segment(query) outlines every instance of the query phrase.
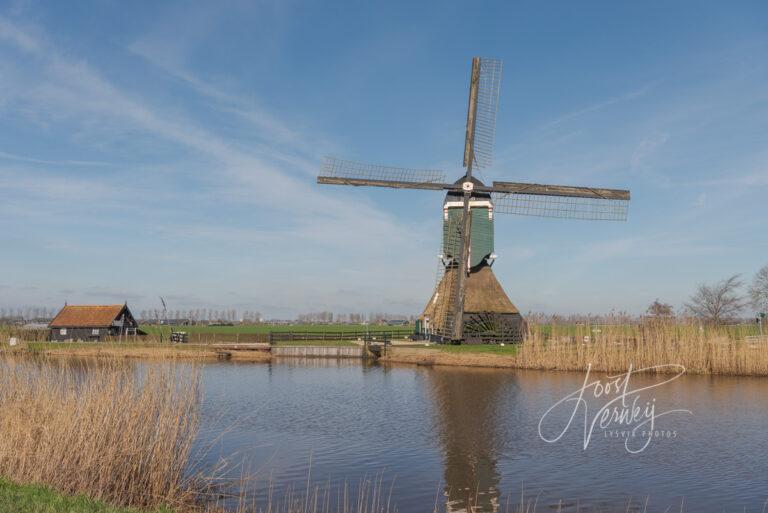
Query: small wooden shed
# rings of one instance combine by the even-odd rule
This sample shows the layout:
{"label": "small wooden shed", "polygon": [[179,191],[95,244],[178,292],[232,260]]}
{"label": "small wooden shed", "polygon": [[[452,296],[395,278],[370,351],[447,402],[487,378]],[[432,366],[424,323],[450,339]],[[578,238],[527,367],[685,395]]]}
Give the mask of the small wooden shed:
{"label": "small wooden shed", "polygon": [[118,305],[65,305],[49,324],[49,340],[54,341],[79,340],[88,341],[102,341],[105,337],[142,336],[147,334],[139,329],[138,324],[126,304]]}

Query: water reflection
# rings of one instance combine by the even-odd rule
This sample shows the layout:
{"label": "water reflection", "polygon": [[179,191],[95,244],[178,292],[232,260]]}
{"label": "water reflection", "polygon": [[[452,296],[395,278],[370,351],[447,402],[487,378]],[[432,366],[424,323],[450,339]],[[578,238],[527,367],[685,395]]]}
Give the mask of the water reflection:
{"label": "water reflection", "polygon": [[276,366],[291,368],[308,368],[312,369],[319,368],[359,368],[368,369],[377,365],[371,360],[362,360],[358,358],[338,358],[334,357],[322,358],[312,358],[297,356],[280,356],[275,358],[267,364],[271,367]]}
{"label": "water reflection", "polygon": [[443,456],[444,477],[448,511],[498,511],[500,504],[500,477],[497,458],[503,451],[507,430],[500,412],[510,400],[514,401],[518,387],[513,374],[486,369],[473,370],[442,368],[425,370],[433,405],[433,425],[438,434]]}

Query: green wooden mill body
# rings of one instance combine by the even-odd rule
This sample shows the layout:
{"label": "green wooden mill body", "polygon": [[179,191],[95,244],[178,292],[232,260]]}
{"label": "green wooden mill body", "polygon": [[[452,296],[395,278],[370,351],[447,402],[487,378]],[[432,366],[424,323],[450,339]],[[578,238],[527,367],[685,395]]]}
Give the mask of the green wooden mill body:
{"label": "green wooden mill body", "polygon": [[[474,268],[488,261],[494,253],[494,239],[493,206],[490,195],[479,193],[474,193],[470,201],[471,226],[470,239],[470,255],[469,260],[470,268]],[[442,251],[445,259],[460,259],[462,250],[460,233],[463,211],[463,199],[460,194],[451,192],[447,194],[443,206],[443,238]],[[476,183],[481,183],[475,179]]]}
{"label": "green wooden mill body", "polygon": [[[494,206],[490,194],[474,189],[469,198],[470,231],[469,252],[466,264],[462,264],[462,237],[464,202],[464,189],[448,191],[443,204],[442,268],[437,286],[426,306],[417,326],[417,330],[432,334],[439,340],[447,339],[445,333],[450,334],[455,320],[454,313],[458,273],[467,273],[464,291],[461,321],[465,343],[500,342],[516,342],[521,340],[524,329],[524,322],[517,308],[509,299],[491,269],[496,256],[494,252]],[[470,178],[475,188],[486,187],[477,178]],[[464,177],[456,183],[464,187],[468,178]]]}

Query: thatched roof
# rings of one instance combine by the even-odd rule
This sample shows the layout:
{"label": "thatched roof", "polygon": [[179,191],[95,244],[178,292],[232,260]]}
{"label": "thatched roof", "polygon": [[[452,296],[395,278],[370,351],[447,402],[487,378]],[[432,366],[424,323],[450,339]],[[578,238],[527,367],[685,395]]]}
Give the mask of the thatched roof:
{"label": "thatched roof", "polygon": [[118,305],[65,305],[48,326],[52,328],[94,328],[107,327],[111,326],[113,321],[117,319],[126,306],[123,303]]}
{"label": "thatched roof", "polygon": [[[489,266],[482,266],[477,270],[470,273],[466,280],[464,309],[465,313],[487,313],[520,314],[518,310],[508,297]],[[455,270],[449,269],[441,280],[425,308],[422,315],[430,317],[433,326],[439,329],[439,324],[445,317],[445,313],[453,307],[450,302],[454,288]]]}
{"label": "thatched roof", "polygon": [[464,310],[468,313],[480,313],[484,312],[501,313],[519,313],[519,311],[506,294],[501,285],[496,278],[490,266],[482,266],[478,271],[470,273],[467,279]]}

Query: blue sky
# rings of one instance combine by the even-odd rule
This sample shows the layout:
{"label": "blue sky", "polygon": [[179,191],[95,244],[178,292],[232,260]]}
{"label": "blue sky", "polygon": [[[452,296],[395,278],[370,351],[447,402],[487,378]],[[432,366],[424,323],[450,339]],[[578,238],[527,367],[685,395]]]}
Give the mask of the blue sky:
{"label": "blue sky", "polygon": [[0,307],[128,301],[136,310],[156,307],[162,294],[174,309],[200,307],[253,309],[277,318],[315,310],[418,313],[430,294],[437,272],[441,194],[432,192],[320,187],[313,181],[324,154],[390,165],[445,169],[450,176],[460,176],[469,63],[473,54],[503,59],[504,65],[494,167],[482,171],[481,179],[631,188],[632,198],[628,223],[608,223],[497,216],[497,275],[519,309],[562,313],[639,312],[656,297],[679,306],[698,283],[741,273],[748,279],[768,260],[768,58],[768,5],[764,2],[433,2],[280,2],[3,2],[0,16]]}

